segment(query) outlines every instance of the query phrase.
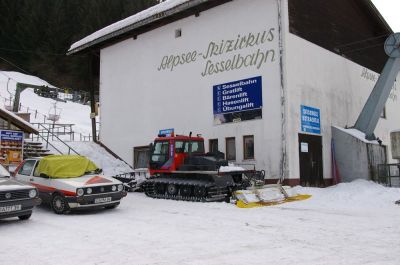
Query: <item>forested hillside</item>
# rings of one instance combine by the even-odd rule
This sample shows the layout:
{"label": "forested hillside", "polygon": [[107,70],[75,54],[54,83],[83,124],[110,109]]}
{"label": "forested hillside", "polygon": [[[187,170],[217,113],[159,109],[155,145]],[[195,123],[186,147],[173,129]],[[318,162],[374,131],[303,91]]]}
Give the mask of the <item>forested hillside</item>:
{"label": "forested hillside", "polygon": [[87,90],[87,79],[88,63],[85,56],[65,56],[66,52],[72,43],[101,28],[126,17],[134,14],[157,3],[157,0],[0,0],[0,70],[12,70],[34,75],[46,80],[59,87],[66,87],[83,90]]}

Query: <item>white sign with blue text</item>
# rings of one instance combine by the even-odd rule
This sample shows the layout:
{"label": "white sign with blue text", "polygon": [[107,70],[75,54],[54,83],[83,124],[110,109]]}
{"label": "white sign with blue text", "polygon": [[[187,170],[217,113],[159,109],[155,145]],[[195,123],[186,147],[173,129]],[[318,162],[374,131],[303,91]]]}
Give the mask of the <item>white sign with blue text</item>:
{"label": "white sign with blue text", "polygon": [[301,106],[301,131],[304,132],[316,134],[320,134],[321,132],[320,117],[320,109],[302,105]]}

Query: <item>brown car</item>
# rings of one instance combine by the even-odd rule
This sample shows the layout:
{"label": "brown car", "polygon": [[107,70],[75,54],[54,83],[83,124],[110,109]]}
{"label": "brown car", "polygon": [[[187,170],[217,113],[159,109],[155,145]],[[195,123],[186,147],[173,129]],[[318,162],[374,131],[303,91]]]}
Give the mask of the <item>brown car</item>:
{"label": "brown car", "polygon": [[0,219],[15,217],[17,217],[21,220],[26,220],[30,218],[32,213],[33,208],[41,203],[41,199],[39,198],[39,194],[36,188],[29,185],[26,185],[14,180],[10,179],[10,174],[4,167],[0,165]]}

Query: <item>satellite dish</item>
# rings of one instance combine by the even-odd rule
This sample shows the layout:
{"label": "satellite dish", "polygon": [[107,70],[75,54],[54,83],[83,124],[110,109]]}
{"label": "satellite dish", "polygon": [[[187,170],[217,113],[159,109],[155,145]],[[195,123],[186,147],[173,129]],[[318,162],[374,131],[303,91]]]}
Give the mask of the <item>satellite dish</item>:
{"label": "satellite dish", "polygon": [[389,57],[396,58],[400,58],[400,33],[395,33],[391,35],[390,35],[385,42],[384,47],[386,53]]}

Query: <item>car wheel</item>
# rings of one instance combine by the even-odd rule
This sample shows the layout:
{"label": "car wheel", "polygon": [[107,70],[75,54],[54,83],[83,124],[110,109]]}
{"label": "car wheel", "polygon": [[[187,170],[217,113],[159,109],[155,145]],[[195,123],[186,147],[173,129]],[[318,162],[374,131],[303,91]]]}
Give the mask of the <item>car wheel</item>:
{"label": "car wheel", "polygon": [[117,204],[106,206],[105,205],[105,209],[116,209],[114,208],[118,207],[119,203]]}
{"label": "car wheel", "polygon": [[176,195],[178,193],[178,189],[177,185],[173,184],[168,184],[167,187],[167,193],[170,195]]}
{"label": "car wheel", "polygon": [[29,213],[29,214],[19,216],[17,217],[21,220],[27,220],[31,217],[32,213]]}
{"label": "car wheel", "polygon": [[68,204],[64,197],[58,194],[55,194],[52,199],[51,204],[51,206],[53,210],[56,214],[61,214],[66,213],[69,209],[69,208]]}

